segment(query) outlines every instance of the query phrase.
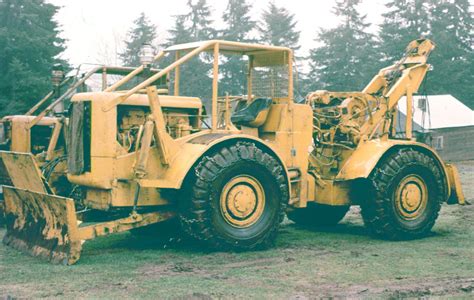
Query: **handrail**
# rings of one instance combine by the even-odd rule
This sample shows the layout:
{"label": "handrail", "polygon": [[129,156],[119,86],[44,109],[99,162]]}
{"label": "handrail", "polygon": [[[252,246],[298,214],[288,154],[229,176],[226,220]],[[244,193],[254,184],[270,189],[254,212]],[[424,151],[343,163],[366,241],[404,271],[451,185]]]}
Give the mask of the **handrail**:
{"label": "handrail", "polygon": [[[182,64],[190,59],[197,54],[208,48],[213,45],[214,41],[210,41],[205,43],[191,51],[162,70],[136,86],[128,91],[124,94],[114,99],[107,104],[103,106],[102,110],[105,111],[109,111],[109,110],[125,101],[126,99],[138,91],[148,86],[163,76],[167,74],[176,67]],[[155,57],[155,61],[159,60],[165,55],[165,51],[160,51]]]}
{"label": "handrail", "polygon": [[[112,91],[133,77],[137,74],[141,72],[143,66],[135,69],[128,67],[111,66],[99,65],[88,72],[78,81],[73,85],[64,93],[57,99],[46,108],[37,116],[33,120],[28,126],[28,129],[34,126],[47,114],[66,98],[71,95],[74,91],[88,79],[93,75],[104,69],[115,71],[132,71],[116,83],[103,91]],[[34,111],[40,106],[54,94],[54,90],[43,99],[33,108],[29,111]],[[124,81],[124,78],[128,78],[128,80]],[[157,71],[159,70],[151,69],[153,71]]]}
{"label": "handrail", "polygon": [[104,67],[100,66],[102,67],[97,67],[93,69],[84,75],[82,79],[78,81],[73,85],[64,93],[57,99],[46,108],[37,116],[35,117],[31,123],[29,123],[27,129],[29,129],[36,125],[39,121],[57,105],[64,99],[70,95],[76,89],[81,85],[89,78],[98,71],[102,69]]}
{"label": "handrail", "polygon": [[[145,67],[146,66],[142,65],[138,67],[121,79],[108,88],[103,91],[106,92],[111,92],[116,90],[121,86],[129,81],[134,77],[140,73],[145,70]],[[160,51],[153,59],[153,63],[154,62],[160,59],[164,56],[164,51]],[[151,69],[152,71],[155,69]]]}
{"label": "handrail", "polygon": [[106,92],[110,92],[114,91],[119,87],[123,85],[123,84],[127,82],[138,74],[142,72],[144,70],[144,66],[143,65],[135,69],[127,75],[118,81],[108,88],[103,91]]}
{"label": "handrail", "polygon": [[[52,96],[53,96],[55,91],[53,90],[51,90],[48,94],[30,109],[25,115],[28,116],[32,115],[38,108],[42,105]],[[59,87],[63,86],[64,85],[70,80],[74,77],[69,76],[60,83]]]}

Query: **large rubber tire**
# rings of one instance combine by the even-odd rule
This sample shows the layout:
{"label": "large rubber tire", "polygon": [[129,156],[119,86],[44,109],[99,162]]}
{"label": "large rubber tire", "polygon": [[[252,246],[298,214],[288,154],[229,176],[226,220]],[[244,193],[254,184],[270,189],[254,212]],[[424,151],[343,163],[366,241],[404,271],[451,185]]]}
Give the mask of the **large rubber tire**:
{"label": "large rubber tire", "polygon": [[350,206],[337,206],[323,205],[315,203],[308,203],[306,208],[297,208],[287,212],[287,218],[299,225],[310,227],[316,227],[333,226],[340,222],[344,217],[349,210]]}
{"label": "large rubber tire", "polygon": [[[361,202],[361,213],[365,224],[377,237],[393,240],[404,240],[424,237],[429,234],[438,216],[442,202],[446,196],[446,187],[442,171],[434,158],[411,148],[402,148],[383,159],[372,172],[369,178],[370,184],[368,197]],[[416,200],[405,200],[411,198]]]}
{"label": "large rubber tire", "polygon": [[[225,146],[203,157],[190,173],[190,177],[186,179],[183,199],[180,203],[180,220],[184,231],[197,240],[203,241],[214,248],[221,249],[248,250],[260,248],[266,248],[272,245],[277,235],[279,225],[283,220],[288,199],[288,186],[283,167],[273,156],[258,147],[253,143],[240,142],[234,145]],[[259,211],[258,217],[253,223],[246,226],[239,226],[231,223],[228,216],[222,211],[227,211],[226,205],[222,205],[221,193],[230,197],[231,192],[226,193],[224,189],[236,179],[249,177],[259,183],[265,201],[259,200],[255,202],[262,203],[262,209],[253,209],[254,214]],[[253,212],[248,218],[254,217]]]}

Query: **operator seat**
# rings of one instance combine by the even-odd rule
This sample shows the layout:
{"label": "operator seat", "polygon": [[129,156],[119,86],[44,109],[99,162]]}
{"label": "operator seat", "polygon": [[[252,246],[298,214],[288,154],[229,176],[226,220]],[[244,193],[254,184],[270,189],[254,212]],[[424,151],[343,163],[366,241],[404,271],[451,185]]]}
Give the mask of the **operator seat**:
{"label": "operator seat", "polygon": [[268,115],[269,110],[272,103],[272,98],[255,98],[252,102],[248,103],[240,102],[244,105],[237,105],[236,109],[231,116],[231,120],[233,124],[238,125],[249,127],[258,127],[264,124]]}

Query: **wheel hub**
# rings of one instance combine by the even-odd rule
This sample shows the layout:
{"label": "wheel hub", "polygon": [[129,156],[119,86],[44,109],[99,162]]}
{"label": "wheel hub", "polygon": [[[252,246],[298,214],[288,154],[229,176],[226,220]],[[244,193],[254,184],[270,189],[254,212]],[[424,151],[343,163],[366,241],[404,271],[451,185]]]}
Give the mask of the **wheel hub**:
{"label": "wheel hub", "polygon": [[395,197],[396,197],[396,203],[397,209],[401,217],[405,219],[413,219],[418,217],[425,209],[428,198],[428,194],[426,185],[422,178],[416,175],[409,175],[402,180],[398,186]]}
{"label": "wheel hub", "polygon": [[404,207],[405,208],[409,210],[411,209],[415,209],[420,205],[422,198],[422,192],[419,186],[415,184],[411,183],[405,186],[402,191],[402,203]]}
{"label": "wheel hub", "polygon": [[263,188],[259,182],[253,177],[245,175],[241,175],[233,178],[223,188],[220,199],[221,213],[227,223],[235,227],[244,228],[254,224],[262,215],[265,202],[265,196]]}
{"label": "wheel hub", "polygon": [[255,207],[257,200],[255,193],[251,187],[241,184],[240,184],[233,187],[230,191],[228,197],[228,205],[231,212],[235,215],[244,218],[251,214]]}

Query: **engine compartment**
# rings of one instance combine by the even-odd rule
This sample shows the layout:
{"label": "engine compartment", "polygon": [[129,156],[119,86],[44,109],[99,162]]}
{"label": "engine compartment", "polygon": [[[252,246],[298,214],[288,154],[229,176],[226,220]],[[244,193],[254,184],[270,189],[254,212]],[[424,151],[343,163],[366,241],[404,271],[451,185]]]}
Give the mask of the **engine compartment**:
{"label": "engine compartment", "polygon": [[[143,131],[144,126],[150,115],[150,110],[149,106],[126,105],[119,105],[117,108],[117,141],[127,153],[132,152],[136,150],[138,142]],[[201,124],[201,119],[203,116],[202,109],[193,107],[162,107],[167,133],[174,139],[180,138],[200,130]]]}

